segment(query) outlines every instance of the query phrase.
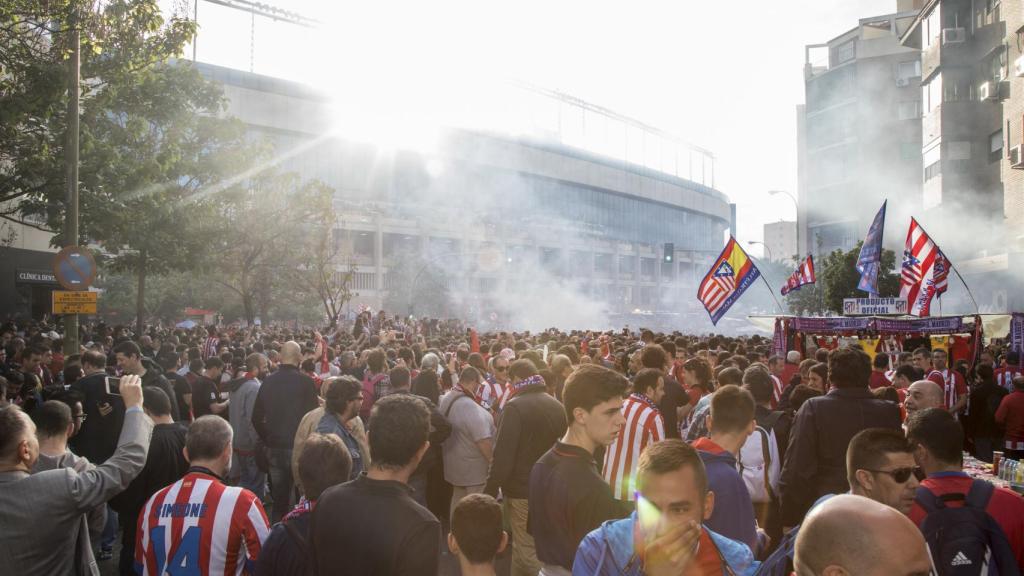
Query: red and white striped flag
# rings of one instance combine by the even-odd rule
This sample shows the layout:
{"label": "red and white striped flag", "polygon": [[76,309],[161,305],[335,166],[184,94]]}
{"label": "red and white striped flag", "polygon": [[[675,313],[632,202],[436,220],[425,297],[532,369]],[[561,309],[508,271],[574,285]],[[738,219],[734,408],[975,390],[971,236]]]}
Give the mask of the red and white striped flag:
{"label": "red and white striped flag", "polygon": [[794,273],[788,278],[786,283],[781,289],[781,294],[785,296],[791,291],[800,289],[803,285],[814,284],[816,280],[813,258],[810,254],[798,267]]}
{"label": "red and white striped flag", "polygon": [[940,295],[947,290],[950,263],[939,248],[914,218],[912,218],[907,237],[902,266],[900,297],[907,299],[910,315],[925,317],[930,314],[930,304],[933,297]]}

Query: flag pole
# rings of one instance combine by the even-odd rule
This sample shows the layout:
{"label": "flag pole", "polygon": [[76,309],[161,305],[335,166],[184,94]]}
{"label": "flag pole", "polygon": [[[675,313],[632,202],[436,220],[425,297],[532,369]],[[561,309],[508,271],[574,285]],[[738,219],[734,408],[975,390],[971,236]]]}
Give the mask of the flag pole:
{"label": "flag pole", "polygon": [[[947,259],[946,260],[950,266],[956,274],[960,280],[969,296],[975,308],[976,314],[980,314],[980,309],[976,300],[967,284],[957,268],[951,264],[953,263]],[[940,306],[941,304],[941,297],[940,299]]]}
{"label": "flag pole", "polygon": [[[975,308],[975,313],[980,315],[980,309],[974,296],[966,282],[956,266],[953,265],[952,261],[944,256],[945,254],[936,242],[932,238],[932,242],[939,253],[943,255],[943,258],[950,268],[954,271],[966,290]],[[939,297],[940,305],[940,315],[941,313],[941,296]],[[918,224],[922,231],[926,234],[923,227]]]}
{"label": "flag pole", "polygon": [[[758,267],[759,276],[765,284],[768,289],[770,294],[775,302],[779,313],[783,315],[784,310],[780,302],[776,296],[763,271]],[[757,261],[754,257],[747,253],[747,257],[753,261],[756,266]]]}

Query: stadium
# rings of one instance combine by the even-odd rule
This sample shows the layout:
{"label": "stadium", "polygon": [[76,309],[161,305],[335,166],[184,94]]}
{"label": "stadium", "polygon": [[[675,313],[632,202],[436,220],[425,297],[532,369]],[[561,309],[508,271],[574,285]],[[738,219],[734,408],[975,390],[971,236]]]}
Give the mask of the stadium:
{"label": "stadium", "polygon": [[[733,226],[733,209],[725,195],[714,187],[714,155],[657,129],[564,94],[511,83],[500,86],[502,113],[485,116],[504,119],[506,126],[447,126],[431,134],[430,145],[363,141],[358,134],[336,128],[336,100],[330,94],[292,81],[196,62],[201,74],[222,84],[229,103],[228,113],[240,119],[251,133],[271,141],[280,169],[297,172],[303,180],[318,179],[334,189],[339,223],[334,240],[354,271],[352,307],[388,307],[389,296],[404,290],[424,292],[436,270],[445,305],[394,310],[399,313],[448,315],[456,305],[460,314],[495,320],[505,311],[499,303],[537,303],[529,285],[540,283],[547,294],[554,292],[610,314],[684,312],[693,306],[693,288],[722,247],[724,233]],[[497,103],[496,93],[479,92],[474,102]]]}

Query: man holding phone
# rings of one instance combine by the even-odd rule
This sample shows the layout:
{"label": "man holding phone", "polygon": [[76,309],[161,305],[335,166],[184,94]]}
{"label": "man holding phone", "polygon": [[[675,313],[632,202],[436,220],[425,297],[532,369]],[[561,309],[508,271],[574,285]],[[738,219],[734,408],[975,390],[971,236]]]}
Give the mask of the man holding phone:
{"label": "man holding phone", "polygon": [[125,406],[124,421],[115,452],[104,464],[80,473],[70,467],[29,474],[39,457],[39,444],[36,438],[36,428],[31,419],[18,408],[12,407],[0,411],[0,507],[4,512],[4,521],[0,526],[0,565],[16,574],[66,574],[98,572],[82,515],[124,490],[132,479],[138,475],[146,461],[153,424],[142,412],[143,395],[139,376],[129,375],[120,379],[120,392]]}
{"label": "man holding phone", "polygon": [[573,566],[573,575],[678,576],[682,574],[700,574],[704,576],[733,574],[743,576],[755,574],[758,565],[747,545],[724,537],[704,527],[703,522],[710,517],[715,505],[715,494],[708,490],[706,474],[702,460],[695,449],[681,440],[669,439],[649,446],[640,457],[637,473],[636,511],[626,519],[607,522],[587,535],[578,548]]}
{"label": "man holding phone", "polygon": [[114,453],[122,426],[125,408],[121,397],[108,394],[106,381],[107,375],[105,370],[107,359],[103,353],[95,350],[87,350],[81,356],[81,360],[84,376],[71,385],[71,389],[82,395],[85,418],[78,434],[71,439],[71,447],[76,454],[84,457],[94,464],[102,464]]}

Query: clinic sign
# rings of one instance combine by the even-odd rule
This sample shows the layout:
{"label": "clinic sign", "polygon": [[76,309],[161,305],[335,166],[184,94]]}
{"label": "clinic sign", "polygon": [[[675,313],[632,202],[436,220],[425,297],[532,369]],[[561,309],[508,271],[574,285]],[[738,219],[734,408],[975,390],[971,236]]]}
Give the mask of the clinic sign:
{"label": "clinic sign", "polygon": [[29,284],[49,284],[53,285],[58,283],[54,273],[50,271],[43,270],[19,269],[16,269],[16,279],[18,283]]}
{"label": "clinic sign", "polygon": [[907,300],[897,297],[891,298],[845,298],[843,302],[843,313],[845,316],[888,315],[906,315],[908,312]]}

